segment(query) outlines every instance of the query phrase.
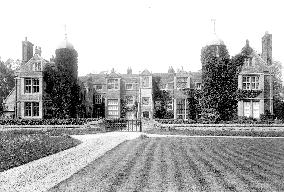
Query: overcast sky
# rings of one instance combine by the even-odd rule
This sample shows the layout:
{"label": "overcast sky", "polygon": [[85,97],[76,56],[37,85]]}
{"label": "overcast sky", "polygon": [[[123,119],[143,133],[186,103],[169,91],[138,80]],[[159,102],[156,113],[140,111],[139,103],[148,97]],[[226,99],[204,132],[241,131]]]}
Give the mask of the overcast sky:
{"label": "overcast sky", "polygon": [[65,1],[55,0],[44,1],[36,0],[1,1],[0,22],[1,27],[0,38],[0,56],[4,62],[9,58],[16,59],[21,59],[21,42],[26,36],[35,45],[42,46],[42,54],[45,59],[49,59],[54,54],[57,47],[64,38],[64,25],[67,25],[68,38],[78,52],[79,75],[85,75],[89,73],[97,73],[101,71],[109,71],[114,67],[118,73],[126,73],[127,67],[132,67],[134,74],[146,68],[153,72],[167,72],[169,65],[175,69],[183,67],[186,71],[196,71],[201,69],[200,56],[201,48],[208,42],[213,29],[211,19],[216,19],[216,33],[225,43],[231,56],[237,54],[245,44],[245,40],[249,39],[251,45],[256,51],[261,52],[261,37],[267,32],[272,33],[273,59],[284,63],[283,45],[284,41],[284,31],[283,22],[284,14],[282,2],[274,0],[266,1],[240,0],[232,1],[226,0],[222,1],[210,0],[197,1],[183,0],[91,0],[72,0]]}

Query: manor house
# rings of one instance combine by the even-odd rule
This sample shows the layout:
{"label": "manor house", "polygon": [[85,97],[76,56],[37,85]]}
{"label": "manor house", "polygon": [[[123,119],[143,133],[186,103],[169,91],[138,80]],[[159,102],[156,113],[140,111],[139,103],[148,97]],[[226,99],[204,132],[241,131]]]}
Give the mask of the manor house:
{"label": "manor house", "polygon": [[[126,112],[126,118],[131,119],[140,118],[138,117],[153,119],[154,106],[159,105],[158,101],[154,101],[154,79],[159,79],[158,86],[160,90],[164,90],[170,92],[171,100],[166,103],[167,110],[173,114],[173,118],[178,119],[188,119],[188,113],[187,96],[184,91],[186,89],[193,89],[197,90],[202,89],[202,84],[201,71],[197,72],[188,72],[181,69],[176,71],[170,66],[167,73],[152,73],[146,69],[142,72],[138,74],[133,74],[130,67],[125,74],[116,73],[114,69],[109,73],[90,74],[79,78],[82,89],[81,96],[84,100],[86,108],[86,113],[85,117],[96,117],[117,118],[121,117],[123,110],[128,109]],[[267,33],[262,38],[262,53],[259,54],[251,48],[247,39],[245,47],[250,50],[249,56],[242,67],[238,77],[238,89],[242,96],[238,101],[238,116],[244,116],[258,118],[263,114],[268,112],[273,114],[273,80],[272,69],[273,65],[272,58],[272,35]],[[15,87],[9,96],[4,100],[5,114],[19,118],[43,118],[48,111],[48,107],[45,106],[43,71],[44,66],[52,62],[46,60],[41,57],[41,47],[35,47],[35,54],[33,54],[33,44],[26,40],[22,42],[22,47],[23,63],[16,73],[16,82]],[[212,39],[206,46],[216,46],[216,55],[218,58],[218,47],[225,44],[215,33]],[[74,48],[66,39],[59,48]]]}

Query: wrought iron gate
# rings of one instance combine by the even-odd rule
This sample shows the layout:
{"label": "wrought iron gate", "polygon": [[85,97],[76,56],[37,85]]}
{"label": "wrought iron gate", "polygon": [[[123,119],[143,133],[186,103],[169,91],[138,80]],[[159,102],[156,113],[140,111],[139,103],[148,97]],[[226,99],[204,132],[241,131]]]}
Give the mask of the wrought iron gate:
{"label": "wrought iron gate", "polygon": [[105,123],[106,123],[105,128],[106,126],[106,131],[118,131],[135,132],[142,132],[142,124],[141,120],[137,120],[119,119],[107,119]]}

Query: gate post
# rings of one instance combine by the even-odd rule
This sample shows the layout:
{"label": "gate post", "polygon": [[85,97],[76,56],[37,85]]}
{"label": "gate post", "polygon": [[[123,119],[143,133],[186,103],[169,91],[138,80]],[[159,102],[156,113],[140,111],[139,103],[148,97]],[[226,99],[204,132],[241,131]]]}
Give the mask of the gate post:
{"label": "gate post", "polygon": [[140,118],[140,132],[142,132],[142,120]]}

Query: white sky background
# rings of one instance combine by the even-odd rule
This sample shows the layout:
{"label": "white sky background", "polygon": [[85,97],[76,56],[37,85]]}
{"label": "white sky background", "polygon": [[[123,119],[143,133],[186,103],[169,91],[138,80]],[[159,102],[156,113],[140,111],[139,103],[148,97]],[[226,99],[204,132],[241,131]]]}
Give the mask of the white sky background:
{"label": "white sky background", "polygon": [[78,53],[79,75],[85,75],[89,73],[97,73],[101,71],[109,71],[113,68],[120,73],[126,73],[127,67],[132,67],[134,74],[147,68],[151,72],[167,72],[169,65],[175,69],[183,67],[186,71],[196,71],[201,69],[200,55],[201,49],[206,43],[213,30],[211,19],[216,19],[216,33],[225,43],[231,56],[237,54],[245,44],[245,40],[249,39],[251,46],[261,54],[261,38],[268,30],[272,35],[273,59],[284,63],[283,45],[284,41],[284,31],[283,22],[284,14],[282,2],[274,0],[267,1],[239,0],[232,1],[228,0],[220,1],[205,0],[201,1],[179,0],[93,0],[67,1],[51,0],[47,1],[33,0],[12,0],[8,1],[0,0],[1,9],[0,14],[0,56],[4,62],[9,58],[16,59],[22,59],[22,42],[26,36],[35,45],[42,46],[42,56],[47,60],[55,54],[55,50],[64,37],[64,25],[67,25],[68,38]]}

